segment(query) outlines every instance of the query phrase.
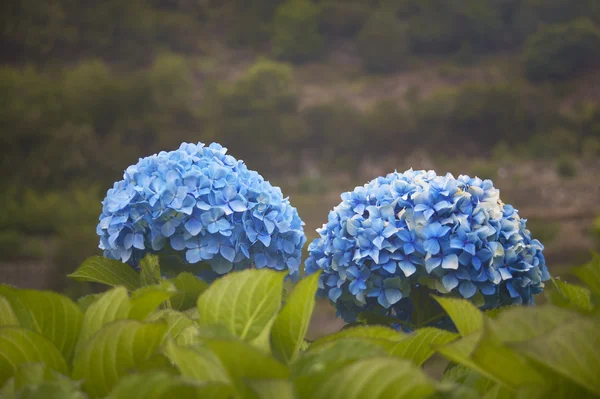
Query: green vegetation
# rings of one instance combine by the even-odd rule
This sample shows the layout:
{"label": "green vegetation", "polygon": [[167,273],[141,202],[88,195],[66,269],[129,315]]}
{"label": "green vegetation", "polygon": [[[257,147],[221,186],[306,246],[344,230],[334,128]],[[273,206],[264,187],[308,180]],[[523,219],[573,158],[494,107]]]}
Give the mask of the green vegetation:
{"label": "green vegetation", "polygon": [[[600,256],[573,271],[585,286],[572,285],[555,278],[547,296],[549,304],[536,307],[511,306],[483,313],[467,300],[448,297],[433,297],[452,321],[455,331],[426,327],[405,334],[385,325],[359,323],[310,342],[305,337],[315,304],[319,273],[302,279],[284,299],[283,288],[285,273],[266,269],[233,272],[209,286],[187,272],[170,279],[163,278],[157,258],[150,255],[141,261],[139,273],[121,262],[99,257],[89,258],[71,275],[73,279],[110,285],[109,291],[80,298],[77,302],[53,292],[18,289],[0,284],[0,393],[7,398],[169,398],[173,397],[250,398],[434,398],[521,397],[590,398],[600,395],[596,372],[600,358],[597,341],[600,282]],[[445,359],[447,366],[440,381],[427,375],[423,370],[437,353]]]}

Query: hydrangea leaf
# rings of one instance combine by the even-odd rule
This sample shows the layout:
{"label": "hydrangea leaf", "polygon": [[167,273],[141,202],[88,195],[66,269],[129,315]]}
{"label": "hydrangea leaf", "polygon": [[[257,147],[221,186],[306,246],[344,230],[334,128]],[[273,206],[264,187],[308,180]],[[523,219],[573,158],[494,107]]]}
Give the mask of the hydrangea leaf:
{"label": "hydrangea leaf", "polygon": [[174,284],[178,291],[170,300],[172,308],[181,310],[185,310],[194,307],[199,296],[208,288],[208,284],[198,278],[189,272],[184,272],[169,280],[170,282]]}
{"label": "hydrangea leaf", "polygon": [[167,324],[168,328],[167,333],[171,338],[176,339],[182,332],[185,328],[196,326],[195,322],[188,317],[188,316],[181,312],[170,309],[162,309],[152,313],[152,314],[145,319],[149,322],[162,321]]}
{"label": "hydrangea leaf", "polygon": [[139,276],[130,266],[119,261],[98,256],[94,256],[85,260],[80,267],[68,276],[74,280],[99,283],[112,286],[118,286],[122,285],[130,291],[134,291],[140,287]]}
{"label": "hydrangea leaf", "polygon": [[19,321],[16,316],[10,303],[4,296],[0,295],[0,327],[5,326],[18,326],[20,325]]}
{"label": "hydrangea leaf", "polygon": [[298,283],[288,297],[285,305],[279,314],[276,316],[275,323],[271,332],[271,342],[275,355],[281,360],[287,363],[293,360],[296,356],[304,340],[315,304],[315,296],[317,291],[320,272],[309,276]]}
{"label": "hydrangea leaf", "polygon": [[140,270],[139,277],[141,286],[146,286],[159,284],[162,279],[159,261],[159,256],[151,254],[146,254],[139,264]]}
{"label": "hydrangea leaf", "polygon": [[77,300],[77,303],[80,309],[85,313],[91,304],[92,304],[104,294],[102,293],[97,293],[95,294],[89,294],[82,297]]}
{"label": "hydrangea leaf", "polygon": [[239,393],[244,397],[251,396],[251,391],[244,381],[255,379],[261,380],[266,379],[282,379],[287,380],[290,375],[289,369],[284,365],[271,356],[251,345],[237,339],[204,339],[204,343],[208,349],[215,353],[232,379]]}
{"label": "hydrangea leaf", "polygon": [[410,360],[417,365],[421,365],[435,353],[434,347],[447,344],[457,339],[459,335],[448,331],[430,327],[426,327],[417,330],[409,336],[395,344],[390,354],[394,356]]}
{"label": "hydrangea leaf", "polygon": [[27,399],[85,399],[88,397],[80,390],[81,382],[72,380],[65,376],[49,368],[45,364],[39,363],[27,363],[20,366],[14,377],[13,392],[14,398]]}
{"label": "hydrangea leaf", "polygon": [[71,358],[82,326],[83,314],[79,307],[68,297],[53,292],[24,289],[17,289],[7,286],[0,286],[0,293],[11,305],[14,315],[20,321],[20,325],[40,333],[52,341],[67,360]]}
{"label": "hydrangea leaf", "polygon": [[83,387],[92,399],[107,395],[121,377],[153,355],[165,336],[168,327],[164,324],[146,324],[133,320],[120,320],[107,325],[95,334],[82,350],[76,354],[73,365],[73,378],[84,380]]}
{"label": "hydrangea leaf", "polygon": [[462,299],[439,297],[434,297],[440,304],[452,320],[461,335],[465,336],[479,330],[483,327],[483,323],[484,317],[483,313],[467,300]]}
{"label": "hydrangea leaf", "polygon": [[232,273],[216,281],[198,298],[197,306],[199,315],[198,325],[222,324],[228,328],[230,332],[244,340],[250,341],[258,337],[270,323],[280,309],[284,274],[266,269],[259,270],[255,269],[251,269]]}
{"label": "hydrangea leaf", "polygon": [[559,326],[548,333],[544,334],[525,342],[512,345],[530,359],[600,396],[600,381],[597,376],[598,366],[600,362],[600,337],[598,333],[600,329],[600,324],[597,319],[590,319],[581,317]]}
{"label": "hydrangea leaf", "polygon": [[144,373],[132,374],[122,378],[107,398],[108,399],[129,399],[133,398],[142,399],[167,399],[178,398],[201,399],[205,398],[220,399],[228,399],[232,397],[234,393],[233,389],[230,385],[219,383],[208,383],[204,384],[191,380],[177,376],[173,376],[167,373],[158,371],[152,371]]}
{"label": "hydrangea leaf", "polygon": [[408,398],[419,398],[428,397],[436,391],[435,386],[421,370],[408,361],[394,358],[379,358],[375,357],[358,361],[333,372],[317,386],[310,398],[317,399],[347,399],[370,398],[374,399],[394,397],[399,399]]}
{"label": "hydrangea leaf", "polygon": [[131,306],[128,318],[132,319],[143,320],[155,310],[160,305],[173,296],[177,292],[173,284],[167,281],[164,281],[158,284],[145,286],[133,292],[130,299]]}
{"label": "hydrangea leaf", "polygon": [[179,370],[182,376],[201,382],[216,382],[229,384],[230,380],[218,357],[213,353],[205,348],[199,346],[193,347],[183,347],[179,346],[171,340],[168,340],[163,350],[165,354]]}
{"label": "hydrangea leaf", "polygon": [[586,264],[574,268],[570,271],[576,276],[596,295],[600,295],[600,254],[594,254],[593,259]]}
{"label": "hydrangea leaf", "polygon": [[284,380],[255,380],[247,382],[251,390],[257,395],[259,399],[296,399],[294,388],[291,382]]}
{"label": "hydrangea leaf", "polygon": [[79,352],[93,335],[105,325],[116,320],[128,319],[131,307],[130,299],[124,287],[116,287],[102,294],[95,302],[90,305],[84,315],[76,349],[76,352]]}
{"label": "hydrangea leaf", "polygon": [[555,305],[563,307],[572,308],[584,312],[591,312],[593,308],[590,291],[586,288],[570,284],[558,279],[552,279],[553,285],[553,289],[549,293],[549,300]]}
{"label": "hydrangea leaf", "polygon": [[44,363],[47,367],[60,373],[67,373],[67,365],[65,360],[61,353],[49,339],[37,333],[21,327],[7,326],[5,327],[0,327],[0,345],[2,356],[0,356],[0,386],[4,385],[5,382],[15,375],[21,365],[28,363]]}
{"label": "hydrangea leaf", "polygon": [[327,335],[317,340],[310,344],[309,349],[310,350],[316,349],[322,345],[341,339],[350,338],[362,338],[379,339],[393,341],[400,341],[406,338],[407,335],[388,327],[374,325],[372,326],[357,326],[345,329],[342,330],[336,333]]}

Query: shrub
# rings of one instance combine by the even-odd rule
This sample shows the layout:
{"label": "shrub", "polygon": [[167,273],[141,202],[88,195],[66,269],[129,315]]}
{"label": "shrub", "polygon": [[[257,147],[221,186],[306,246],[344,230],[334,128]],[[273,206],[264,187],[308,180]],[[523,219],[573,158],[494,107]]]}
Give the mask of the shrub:
{"label": "shrub", "polygon": [[417,146],[421,142],[414,134],[414,127],[406,111],[396,101],[390,100],[381,100],[365,113],[364,118],[365,131],[364,150],[372,154],[383,153],[397,153],[410,147]]}
{"label": "shrub", "polygon": [[544,26],[528,39],[523,50],[523,60],[526,78],[535,82],[548,80],[553,81],[559,81],[571,78],[580,72],[598,65],[600,61],[600,30],[591,21],[583,19],[561,24]]}
{"label": "shrub", "polygon": [[557,129],[548,134],[539,133],[530,138],[527,146],[527,150],[529,154],[535,157],[551,159],[559,156],[563,154],[573,154],[578,152],[579,148],[579,138],[576,133],[563,129]]}
{"label": "shrub", "polygon": [[577,173],[577,166],[575,162],[571,157],[565,156],[561,156],[558,160],[556,164],[556,172],[559,177],[567,179],[575,177]]}
{"label": "shrub", "polygon": [[357,49],[364,66],[369,72],[378,73],[387,73],[396,71],[406,66],[410,55],[409,46],[405,28],[396,18],[392,13],[383,10],[378,12],[373,13],[359,33],[356,40]]}
{"label": "shrub", "polygon": [[288,0],[277,8],[273,22],[273,51],[276,56],[282,59],[290,61],[299,62],[316,59],[322,54],[324,46],[324,41],[318,30],[318,26],[319,8],[309,0]]}
{"label": "shrub", "polygon": [[[510,307],[482,313],[465,300],[438,297],[441,315],[450,315],[457,333],[428,326],[408,335],[385,326],[390,322],[384,317],[362,322],[308,343],[305,339],[318,287],[318,274],[305,278],[283,297],[283,274],[268,270],[249,270],[234,273],[207,286],[186,272],[170,279],[164,278],[156,258],[145,258],[139,273],[116,261],[96,257],[88,259],[71,275],[74,279],[115,286],[106,292],[80,298],[77,302],[56,293],[0,286],[0,304],[3,316],[0,331],[0,387],[3,397],[35,397],[168,399],[173,397],[247,398],[295,397],[299,399],[352,398],[428,398],[451,397],[470,398],[491,396],[592,397],[600,392],[594,373],[598,360],[594,344],[600,325],[596,316],[600,257],[574,271],[589,289],[556,279],[547,304],[534,308]],[[440,382],[427,375],[422,368],[436,353],[451,361]]]}
{"label": "shrub", "polygon": [[328,35],[347,37],[351,37],[360,31],[368,19],[371,13],[371,7],[360,0],[356,1],[341,0],[327,0],[321,4],[320,27],[321,31]]}

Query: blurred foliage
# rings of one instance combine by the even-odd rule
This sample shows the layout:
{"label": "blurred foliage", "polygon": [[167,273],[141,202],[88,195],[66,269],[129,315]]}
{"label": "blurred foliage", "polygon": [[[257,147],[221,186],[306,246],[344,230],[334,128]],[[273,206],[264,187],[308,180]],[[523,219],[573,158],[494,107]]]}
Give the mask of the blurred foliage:
{"label": "blurred foliage", "polygon": [[324,47],[324,40],[319,31],[319,8],[308,0],[289,0],[277,8],[274,19],[273,48],[275,55],[284,60],[300,62],[318,58],[322,54]]}
{"label": "blurred foliage", "polygon": [[588,19],[583,19],[562,24],[542,26],[537,32],[528,38],[523,51],[525,73],[527,78],[532,81],[539,81],[550,80],[557,81],[567,79],[584,70],[593,68],[600,65],[600,29]]}
{"label": "blurred foliage", "polygon": [[574,159],[570,156],[565,155],[561,155],[558,159],[556,165],[556,172],[561,178],[565,178],[567,179],[575,177],[577,174],[577,165]]}
{"label": "blurred foliage", "polygon": [[369,72],[378,73],[394,72],[407,64],[409,53],[409,44],[405,27],[391,14],[387,11],[383,10],[373,14],[359,33],[357,39],[357,49],[365,67]]}

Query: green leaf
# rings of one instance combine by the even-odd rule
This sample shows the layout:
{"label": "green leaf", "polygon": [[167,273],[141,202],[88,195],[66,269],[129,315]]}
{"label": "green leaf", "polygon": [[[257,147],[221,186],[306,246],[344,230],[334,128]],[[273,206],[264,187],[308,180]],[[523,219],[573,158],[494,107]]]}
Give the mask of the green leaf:
{"label": "green leaf", "polygon": [[589,289],[597,295],[600,295],[600,254],[594,254],[592,261],[584,265],[576,267],[571,270],[571,273],[578,277]]}
{"label": "green leaf", "polygon": [[190,378],[200,382],[217,382],[229,384],[230,380],[219,359],[214,353],[202,347],[198,346],[193,348],[189,347],[181,347],[170,340],[165,344],[164,353],[169,359],[179,370],[182,376]]}
{"label": "green leaf", "polygon": [[315,379],[314,374],[324,373],[338,369],[350,363],[369,357],[380,356],[384,357],[388,355],[387,349],[376,342],[370,339],[352,337],[350,338],[344,338],[329,342],[302,354],[292,363],[291,368],[293,377],[298,380],[298,387],[306,385],[302,382],[309,382]]}
{"label": "green leaf", "polygon": [[48,291],[40,291],[24,289],[17,289],[6,286],[0,286],[0,293],[10,304],[21,325],[41,334],[52,341],[67,360],[71,358],[81,329],[83,314],[77,305],[68,297]]}
{"label": "green leaf", "polygon": [[83,321],[78,340],[76,352],[79,352],[92,336],[105,325],[116,320],[127,319],[131,306],[127,291],[124,287],[116,287],[102,294],[94,303],[90,305],[84,316]]}
{"label": "green leaf", "polygon": [[151,285],[143,287],[133,292],[131,296],[131,307],[128,318],[132,319],[143,320],[147,318],[157,307],[170,298],[177,292],[173,284],[167,281],[163,281],[162,283],[155,285]]}
{"label": "green leaf", "polygon": [[435,353],[434,347],[447,344],[457,339],[459,335],[448,331],[430,327],[425,327],[417,330],[412,334],[395,345],[390,354],[394,356],[410,360],[417,365],[421,365]]}
{"label": "green leaf", "polygon": [[204,342],[207,348],[217,355],[224,367],[235,384],[238,390],[243,396],[250,395],[249,389],[245,384],[246,379],[289,379],[289,370],[285,365],[251,345],[237,339],[228,340],[220,339],[206,339]]}
{"label": "green leaf", "polygon": [[247,382],[253,392],[257,395],[259,399],[295,399],[294,387],[291,382],[284,380],[255,380]]}
{"label": "green leaf", "polygon": [[276,315],[281,305],[281,301],[284,273],[277,272],[266,269],[249,269],[239,272],[234,272],[219,279],[208,288],[198,299],[197,307],[199,315],[198,325],[222,324],[228,328],[230,332],[245,340],[251,341],[260,335]]}
{"label": "green leaf", "polygon": [[440,297],[434,297],[450,317],[461,335],[465,336],[473,332],[480,330],[483,326],[483,322],[484,318],[483,313],[467,300],[463,299]]}
{"label": "green leaf", "polygon": [[77,303],[80,309],[85,313],[91,304],[92,304],[104,294],[102,293],[98,293],[96,294],[92,294],[86,295],[78,299]]}
{"label": "green leaf", "polygon": [[10,378],[15,375],[20,365],[27,363],[44,363],[47,367],[62,373],[67,373],[67,366],[64,358],[60,352],[52,342],[45,337],[35,332],[19,327],[0,327],[0,387]]}
{"label": "green leaf", "polygon": [[18,326],[20,325],[19,321],[16,316],[10,303],[4,296],[0,295],[0,327],[5,326]]}
{"label": "green leaf", "polygon": [[232,387],[228,385],[219,383],[213,383],[203,384],[177,376],[162,372],[152,371],[147,373],[132,374],[122,378],[107,399],[172,399],[176,398],[197,399],[211,398],[212,399],[228,399],[233,397],[234,391]]}
{"label": "green leaf", "polygon": [[27,363],[20,366],[14,377],[15,398],[26,399],[85,399],[86,397],[80,390],[81,383],[70,379],[52,370],[42,363]]}
{"label": "green leaf", "polygon": [[75,357],[73,368],[73,378],[83,380],[83,389],[93,398],[101,397],[107,395],[120,378],[152,356],[164,338],[167,328],[165,324],[145,324],[132,320],[120,320],[107,325],[95,335]]}
{"label": "green leaf", "polygon": [[185,346],[200,344],[206,339],[237,339],[225,326],[219,325],[206,325],[200,326],[194,325],[183,328],[177,337],[176,342],[178,345]]}
{"label": "green leaf", "polygon": [[145,286],[156,285],[160,283],[162,279],[159,262],[159,256],[148,253],[140,262],[140,270],[139,277],[141,287]]}
{"label": "green leaf", "polygon": [[147,319],[148,322],[162,321],[167,324],[168,328],[167,333],[170,336],[175,340],[179,336],[184,329],[191,326],[195,326],[195,322],[188,317],[184,313],[169,309],[162,309],[157,311],[150,315]]}
{"label": "green leaf", "polygon": [[290,362],[295,358],[304,340],[315,304],[315,297],[318,286],[318,280],[321,273],[315,273],[301,280],[294,288],[281,312],[277,315],[271,333],[271,341],[272,347],[277,358],[285,362]]}
{"label": "green leaf", "polygon": [[139,276],[130,266],[119,261],[98,256],[87,258],[76,271],[67,276],[78,281],[94,282],[112,286],[124,286],[128,291],[133,291],[140,287]]}
{"label": "green leaf", "polygon": [[512,346],[534,361],[550,369],[600,396],[600,380],[597,373],[600,362],[600,324],[597,319],[578,318],[566,324],[561,325],[548,333],[525,342],[515,344]]}
{"label": "green leaf", "polygon": [[409,398],[413,399],[426,397],[434,393],[435,389],[433,385],[421,370],[408,361],[394,358],[370,358],[353,363],[335,371],[317,386],[310,399],[350,399],[367,398],[371,399],[386,398]]}
{"label": "green leaf", "polygon": [[169,280],[170,282],[174,284],[178,292],[170,299],[172,308],[181,310],[185,310],[195,306],[198,298],[208,287],[207,283],[201,280],[189,272],[184,272]]}
{"label": "green leaf", "polygon": [[344,329],[336,333],[325,336],[317,340],[310,344],[309,351],[320,346],[340,339],[349,338],[361,338],[380,339],[392,341],[400,341],[406,338],[407,335],[391,328],[377,325],[373,325],[369,326],[358,326]]}
{"label": "green leaf", "polygon": [[589,290],[585,288],[569,284],[554,277],[553,281],[554,289],[550,291],[549,298],[552,303],[558,306],[570,308],[586,312],[592,311],[593,307],[591,300],[591,295]]}

